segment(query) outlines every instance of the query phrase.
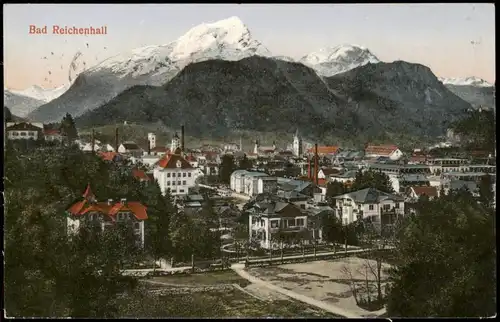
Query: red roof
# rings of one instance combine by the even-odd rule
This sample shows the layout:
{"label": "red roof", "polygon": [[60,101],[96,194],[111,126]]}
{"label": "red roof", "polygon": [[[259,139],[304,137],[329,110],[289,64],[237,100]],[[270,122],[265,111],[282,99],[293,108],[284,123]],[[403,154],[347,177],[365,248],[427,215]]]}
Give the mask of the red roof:
{"label": "red roof", "polygon": [[88,184],[85,191],[83,195],[84,198],[88,199],[95,198],[95,196],[92,191],[90,185],[91,184]]}
{"label": "red roof", "polygon": [[150,181],[150,179],[148,175],[142,170],[136,168],[132,170],[132,175],[136,178],[140,180],[149,181]]}
{"label": "red roof", "polygon": [[418,196],[426,195],[429,197],[437,197],[438,193],[437,189],[436,187],[428,186],[415,186],[410,188],[415,192],[415,194]]}
{"label": "red roof", "polygon": [[368,145],[365,150],[365,154],[369,155],[371,154],[373,155],[388,156],[396,150],[398,149],[398,147],[394,145]]}
{"label": "red roof", "polygon": [[44,131],[44,135],[48,136],[49,135],[59,135],[60,133],[61,132],[57,129],[47,129],[45,130]]}
{"label": "red roof", "polygon": [[83,195],[86,199],[77,202],[70,206],[67,210],[70,214],[77,216],[83,215],[90,212],[97,212],[109,216],[111,220],[115,220],[115,216],[119,211],[123,211],[133,213],[136,218],[140,220],[144,220],[148,218],[147,213],[147,207],[140,203],[141,202],[131,201],[122,204],[121,201],[110,205],[108,202],[93,202],[87,197],[91,197],[95,198],[92,192],[89,184],[86,189]]}
{"label": "red roof", "polygon": [[191,169],[193,168],[188,161],[181,156],[182,155],[174,154],[168,154],[163,157],[157,162],[157,165],[163,168],[167,168],[172,169],[178,168],[178,165],[180,165],[180,167],[179,168],[184,169]]}
{"label": "red roof", "polygon": [[100,152],[99,155],[103,160],[108,161],[112,161],[116,158],[115,157],[119,155],[119,153],[115,152]]}
{"label": "red roof", "polygon": [[[318,146],[318,154],[334,154],[338,151],[339,147],[337,146]],[[308,153],[315,153],[315,149],[314,147],[307,150]]]}

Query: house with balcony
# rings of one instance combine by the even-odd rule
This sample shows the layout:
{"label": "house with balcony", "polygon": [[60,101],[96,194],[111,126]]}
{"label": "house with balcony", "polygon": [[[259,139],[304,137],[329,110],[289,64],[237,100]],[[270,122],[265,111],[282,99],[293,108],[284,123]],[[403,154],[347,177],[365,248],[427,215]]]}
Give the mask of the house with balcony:
{"label": "house with balcony", "polygon": [[336,201],[335,210],[336,214],[341,220],[344,226],[359,220],[367,221],[373,223],[375,227],[381,229],[385,227],[394,225],[399,216],[404,215],[404,198],[400,196],[383,192],[374,188],[368,188],[352,192],[335,197]]}
{"label": "house with balcony", "polygon": [[275,240],[278,233],[282,233],[299,234],[307,230],[308,226],[308,217],[307,213],[294,204],[277,200],[274,198],[264,198],[264,199],[253,203],[248,210],[249,216],[249,239],[257,241],[261,247],[267,249],[280,247]]}
{"label": "house with balcony", "polygon": [[109,198],[107,202],[98,202],[89,185],[88,185],[83,195],[83,199],[74,203],[66,211],[67,215],[67,231],[69,235],[77,233],[80,227],[92,227],[103,230],[115,227],[119,224],[129,224],[137,238],[137,243],[144,247],[144,221],[148,219],[147,211],[147,207],[141,203],[136,201],[128,201],[124,197],[119,201],[115,201]]}

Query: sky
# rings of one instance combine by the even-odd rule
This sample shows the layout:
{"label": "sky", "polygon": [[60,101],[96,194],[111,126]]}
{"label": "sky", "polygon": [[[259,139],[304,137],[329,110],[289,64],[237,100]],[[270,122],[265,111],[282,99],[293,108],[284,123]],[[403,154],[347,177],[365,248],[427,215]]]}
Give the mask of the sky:
{"label": "sky", "polygon": [[[253,37],[261,42],[275,55],[283,55],[298,59],[311,52],[342,44],[354,44],[366,47],[382,61],[403,60],[428,66],[438,77],[455,77],[478,76],[492,83],[495,79],[495,13],[494,4],[255,4],[240,5],[236,4],[101,4],[4,4],[4,86],[13,89],[23,89],[36,84],[45,88],[55,88],[67,83],[70,63],[76,52],[80,51],[87,68],[109,57],[141,46],[166,44],[175,40],[197,25],[237,16],[247,25]],[[84,27],[95,26],[107,26],[108,35],[53,35],[49,31],[53,25]],[[45,35],[29,34],[30,25],[48,26],[49,33]]]}

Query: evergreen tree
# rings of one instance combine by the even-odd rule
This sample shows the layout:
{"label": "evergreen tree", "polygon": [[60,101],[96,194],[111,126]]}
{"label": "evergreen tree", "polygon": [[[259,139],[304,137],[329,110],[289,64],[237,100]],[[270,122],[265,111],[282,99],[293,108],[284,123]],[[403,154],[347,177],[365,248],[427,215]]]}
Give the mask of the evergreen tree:
{"label": "evergreen tree", "polygon": [[66,136],[66,139],[70,142],[72,142],[78,138],[78,133],[73,118],[68,112],[63,118],[60,125],[60,130],[62,134]]}
{"label": "evergreen tree", "polygon": [[222,157],[222,159],[221,164],[219,168],[219,177],[221,181],[222,182],[228,184],[230,183],[230,177],[232,173],[233,173],[235,169],[235,165],[233,156],[227,154]]}
{"label": "evergreen tree", "polygon": [[332,181],[328,183],[326,193],[326,199],[331,206],[335,206],[335,201],[334,197],[337,196],[341,195],[347,192],[345,187],[343,183],[336,181]]}
{"label": "evergreen tree", "polygon": [[370,170],[366,171],[361,171],[361,170],[357,172],[355,180],[351,187],[351,191],[355,191],[360,190],[367,188],[374,188],[387,193],[393,193],[394,191],[392,187],[392,184],[389,177],[384,173],[380,171],[374,171]]}
{"label": "evergreen tree", "polygon": [[390,285],[387,309],[389,317],[462,317],[493,316],[496,311],[495,240],[495,212],[477,203],[468,191],[457,191],[440,198],[431,200],[423,199],[418,202],[415,215],[409,216],[398,235],[398,240],[396,252],[397,262],[390,274]]}
{"label": "evergreen tree", "polygon": [[239,161],[238,169],[241,170],[248,170],[252,168],[253,167],[253,163],[248,159],[246,154],[244,154],[244,155]]}

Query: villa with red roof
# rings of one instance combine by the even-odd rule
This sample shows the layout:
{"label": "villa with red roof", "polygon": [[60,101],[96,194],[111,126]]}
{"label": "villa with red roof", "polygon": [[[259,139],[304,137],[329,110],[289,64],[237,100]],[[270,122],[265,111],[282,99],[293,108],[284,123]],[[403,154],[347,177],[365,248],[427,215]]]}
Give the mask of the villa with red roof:
{"label": "villa with red roof", "polygon": [[168,189],[172,195],[184,195],[188,194],[190,188],[196,186],[195,182],[198,172],[198,170],[191,165],[190,162],[183,157],[180,148],[177,148],[173,154],[167,154],[160,159],[155,165],[153,176],[157,180],[163,194],[165,194]]}
{"label": "villa with red roof", "polygon": [[95,227],[100,227],[102,230],[112,228],[118,223],[123,222],[131,225],[142,247],[144,247],[144,221],[148,219],[147,211],[147,207],[141,203],[136,201],[127,201],[124,197],[119,201],[114,201],[110,199],[106,202],[98,202],[89,184],[86,189],[83,195],[83,199],[71,205],[66,211],[68,215],[67,220],[68,234],[76,233],[80,227],[91,225]]}

